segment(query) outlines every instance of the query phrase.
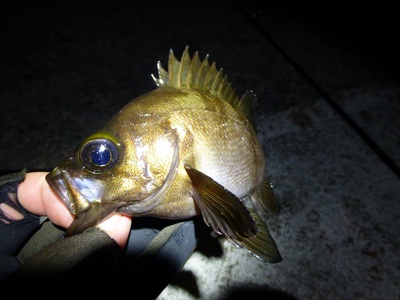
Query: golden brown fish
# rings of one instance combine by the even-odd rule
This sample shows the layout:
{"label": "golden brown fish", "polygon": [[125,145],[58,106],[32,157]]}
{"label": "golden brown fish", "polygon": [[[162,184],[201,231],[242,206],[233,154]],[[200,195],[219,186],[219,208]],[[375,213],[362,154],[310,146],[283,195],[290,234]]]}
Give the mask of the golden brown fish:
{"label": "golden brown fish", "polygon": [[[66,204],[75,218],[65,235],[74,235],[94,225],[115,211],[135,216],[148,216],[171,219],[184,219],[201,214],[206,224],[238,247],[244,247],[260,259],[270,262],[281,262],[280,253],[264,222],[255,210],[278,212],[279,207],[269,182],[265,180],[266,162],[262,148],[257,138],[253,116],[255,96],[250,90],[239,99],[224,73],[208,62],[208,56],[201,62],[196,51],[192,59],[187,46],[179,62],[170,50],[167,72],[158,62],[158,79],[153,76],[158,88],[131,101],[107,122],[103,128],[85,139],[76,151],[50,173],[46,178],[50,186]],[[245,206],[245,199],[252,199],[254,208]]]}

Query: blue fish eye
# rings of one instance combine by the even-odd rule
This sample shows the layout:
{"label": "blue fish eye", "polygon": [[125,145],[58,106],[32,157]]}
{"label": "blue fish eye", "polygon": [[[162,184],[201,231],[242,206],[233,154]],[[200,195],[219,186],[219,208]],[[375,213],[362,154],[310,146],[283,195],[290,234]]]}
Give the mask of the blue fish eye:
{"label": "blue fish eye", "polygon": [[108,165],[111,162],[112,158],[112,154],[110,150],[103,144],[102,143],[99,147],[95,148],[91,154],[91,159],[92,163],[100,167]]}
{"label": "blue fish eye", "polygon": [[107,139],[98,138],[98,139],[89,140],[81,147],[80,154],[80,160],[83,166],[90,171],[94,173],[103,173],[107,171],[113,167],[117,163],[119,155],[118,148],[113,142]]}

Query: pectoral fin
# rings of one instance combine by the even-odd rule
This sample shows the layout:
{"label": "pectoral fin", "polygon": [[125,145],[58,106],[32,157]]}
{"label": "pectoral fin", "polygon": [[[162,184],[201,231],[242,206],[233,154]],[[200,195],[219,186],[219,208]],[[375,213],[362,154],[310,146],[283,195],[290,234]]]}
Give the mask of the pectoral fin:
{"label": "pectoral fin", "polygon": [[[275,242],[270,234],[267,226],[257,213],[252,209],[245,206],[242,201],[233,194],[211,178],[203,173],[185,164],[186,171],[192,182],[195,192],[193,196],[202,213],[205,223],[218,233],[223,235],[230,242],[237,247],[244,247],[251,253],[260,259],[272,263],[280,262],[282,258]],[[269,190],[265,189],[266,196]]]}
{"label": "pectoral fin", "polygon": [[252,209],[248,208],[252,217],[255,221],[259,230],[256,235],[248,238],[244,238],[237,240],[233,240],[227,239],[232,243],[237,246],[245,248],[251,253],[262,260],[266,261],[270,263],[277,263],[283,260],[275,242],[270,233],[267,226],[257,213]]}
{"label": "pectoral fin", "polygon": [[186,171],[193,185],[194,189],[193,197],[196,203],[199,207],[202,213],[205,223],[209,226],[216,232],[223,235],[228,238],[235,240],[250,237],[255,235],[257,231],[257,227],[245,205],[232,193],[208,176],[201,172],[185,164]]}

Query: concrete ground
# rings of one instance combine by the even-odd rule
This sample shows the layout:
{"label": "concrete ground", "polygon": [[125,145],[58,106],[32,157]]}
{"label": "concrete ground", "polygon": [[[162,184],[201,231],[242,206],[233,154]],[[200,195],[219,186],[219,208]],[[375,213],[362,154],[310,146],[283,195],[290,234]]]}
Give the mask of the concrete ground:
{"label": "concrete ground", "polygon": [[0,95],[2,116],[0,120],[0,172],[5,173],[26,168],[31,171],[52,169],[87,136],[99,128],[128,101],[155,87],[149,74],[156,74],[156,64],[159,59],[165,67],[169,48],[179,56],[187,44],[192,55],[197,49],[202,59],[207,53],[224,71],[239,94],[251,88],[257,95],[259,104],[256,118],[259,136],[268,158],[267,172],[282,206],[282,212],[267,221],[284,259],[278,264],[263,263],[243,250],[235,248],[223,239],[210,235],[200,239],[198,247],[170,285],[159,295],[159,299],[400,299],[400,232],[400,94],[399,51],[396,27],[400,23],[389,0],[369,6],[354,7],[336,2],[307,7],[283,1],[261,8],[257,1],[242,3],[238,1],[147,1],[138,2],[84,1],[17,1],[12,4],[4,4],[0,14]]}

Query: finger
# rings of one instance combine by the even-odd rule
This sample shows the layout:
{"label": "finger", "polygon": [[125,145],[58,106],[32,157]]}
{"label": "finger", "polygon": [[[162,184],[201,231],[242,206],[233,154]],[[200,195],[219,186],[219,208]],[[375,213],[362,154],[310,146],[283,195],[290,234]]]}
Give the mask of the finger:
{"label": "finger", "polygon": [[103,221],[96,226],[104,231],[119,244],[121,248],[124,248],[128,239],[130,231],[132,220],[130,216],[125,215],[115,212]]}
{"label": "finger", "polygon": [[18,191],[18,200],[23,207],[34,214],[42,216],[48,216],[50,220],[56,224],[66,228],[70,225],[73,220],[73,216],[71,215],[63,201],[58,198],[53,192],[47,183],[44,177],[49,173],[45,172],[31,172],[26,174],[24,181],[19,184]]}

